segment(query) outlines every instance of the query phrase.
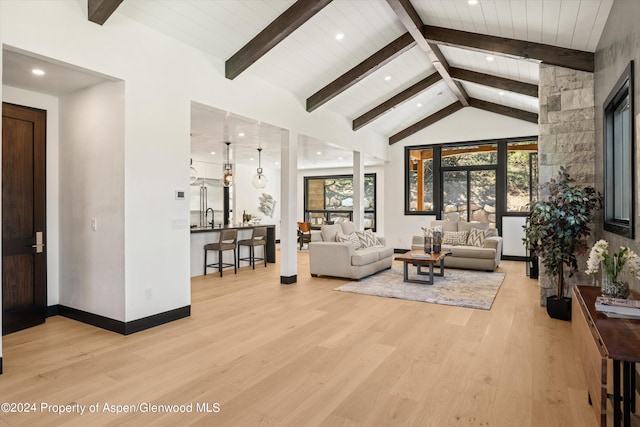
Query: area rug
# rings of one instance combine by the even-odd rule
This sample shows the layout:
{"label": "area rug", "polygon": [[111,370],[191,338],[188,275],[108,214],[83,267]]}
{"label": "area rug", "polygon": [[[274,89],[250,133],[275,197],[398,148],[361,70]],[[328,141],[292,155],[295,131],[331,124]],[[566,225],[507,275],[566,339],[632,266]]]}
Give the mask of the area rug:
{"label": "area rug", "polygon": [[[445,269],[445,277],[435,277],[435,285],[408,283],[403,282],[402,262],[394,262],[392,268],[336,288],[338,291],[393,298],[480,309],[489,311],[505,277],[505,273],[475,271],[452,269]],[[410,278],[418,278],[415,267],[409,266]]]}

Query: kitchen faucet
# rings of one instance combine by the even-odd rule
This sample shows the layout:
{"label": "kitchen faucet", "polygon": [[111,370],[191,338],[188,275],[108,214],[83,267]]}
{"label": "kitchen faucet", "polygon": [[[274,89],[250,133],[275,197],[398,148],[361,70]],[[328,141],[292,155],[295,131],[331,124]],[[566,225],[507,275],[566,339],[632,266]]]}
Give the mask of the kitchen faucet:
{"label": "kitchen faucet", "polygon": [[215,214],[213,209],[212,208],[208,208],[205,212],[205,224],[207,219],[209,211],[211,211],[212,215],[212,221],[210,222],[211,226],[211,228],[214,228]]}

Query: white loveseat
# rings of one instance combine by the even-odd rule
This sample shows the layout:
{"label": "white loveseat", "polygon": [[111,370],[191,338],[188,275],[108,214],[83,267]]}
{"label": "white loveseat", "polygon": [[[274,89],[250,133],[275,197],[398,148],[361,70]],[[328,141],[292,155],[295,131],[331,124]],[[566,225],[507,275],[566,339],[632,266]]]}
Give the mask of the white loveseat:
{"label": "white loveseat", "polygon": [[352,235],[357,231],[355,226],[352,222],[348,221],[332,225],[323,225],[321,231],[312,233],[309,251],[310,272],[313,277],[320,275],[348,278],[357,280],[380,271],[391,267],[394,253],[393,248],[385,247],[385,239],[381,237],[376,237],[380,245],[357,249],[353,242],[340,242],[335,240],[339,232],[345,235]]}
{"label": "white loveseat", "polygon": [[[437,220],[431,222],[431,227],[441,226],[444,235],[445,232],[454,232],[463,231],[470,232],[472,228],[482,229],[487,233],[482,246],[473,246],[468,244],[454,245],[442,244],[442,250],[451,252],[451,255],[445,257],[444,263],[445,267],[479,270],[493,271],[499,266],[502,253],[502,237],[498,236],[496,229],[490,229],[488,223]],[[424,236],[413,236],[411,250],[424,250]]]}

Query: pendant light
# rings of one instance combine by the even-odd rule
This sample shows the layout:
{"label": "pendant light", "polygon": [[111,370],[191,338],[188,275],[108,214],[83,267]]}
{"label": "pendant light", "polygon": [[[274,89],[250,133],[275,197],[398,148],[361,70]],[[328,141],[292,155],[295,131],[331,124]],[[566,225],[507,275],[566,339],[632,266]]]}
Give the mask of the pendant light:
{"label": "pendant light", "polygon": [[267,182],[267,178],[264,176],[263,171],[261,167],[261,153],[262,149],[260,145],[258,149],[259,161],[259,165],[257,169],[257,174],[253,177],[252,182],[253,186],[257,188],[263,188],[265,187]]}
{"label": "pendant light", "polygon": [[223,166],[223,184],[225,187],[229,187],[232,185],[233,181],[232,165],[230,161],[230,147],[231,142],[224,142],[227,146],[227,157],[226,162]]}

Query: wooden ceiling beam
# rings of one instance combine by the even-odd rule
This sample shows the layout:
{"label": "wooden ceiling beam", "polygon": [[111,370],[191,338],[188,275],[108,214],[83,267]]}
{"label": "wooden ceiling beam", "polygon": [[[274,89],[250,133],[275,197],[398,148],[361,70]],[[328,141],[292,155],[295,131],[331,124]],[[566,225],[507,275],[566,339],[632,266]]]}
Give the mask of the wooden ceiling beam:
{"label": "wooden ceiling beam", "polygon": [[475,83],[525,95],[537,98],[538,96],[538,85],[526,83],[518,81],[477,72],[453,67],[450,67],[449,71],[452,77],[457,80],[465,81]]}
{"label": "wooden ceiling beam", "polygon": [[449,66],[444,56],[437,45],[426,40],[423,34],[424,25],[417,12],[409,0],[387,0],[387,2],[419,46],[426,54],[436,70],[442,77],[450,89],[462,104],[464,106],[469,106],[469,96],[461,85],[451,77],[448,70]]}
{"label": "wooden ceiling beam", "polygon": [[354,131],[357,130],[376,119],[391,110],[421,93],[442,79],[439,73],[435,73],[422,80],[385,101],[353,120],[352,127]]}
{"label": "wooden ceiling beam", "polygon": [[515,108],[493,103],[487,101],[471,98],[470,101],[470,106],[476,108],[514,118],[530,122],[538,125],[538,114],[529,112]]}
{"label": "wooden ceiling beam", "polygon": [[225,62],[225,74],[226,78],[233,80],[274,47],[306,22],[318,12],[330,3],[333,0],[298,0],[239,50]]}
{"label": "wooden ceiling beam", "polygon": [[306,111],[311,112],[352,86],[360,80],[367,76],[408,50],[414,46],[415,42],[413,38],[408,32],[401,36],[384,47],[338,78],[321,89],[306,100]]}
{"label": "wooden ceiling beam", "polygon": [[422,30],[423,38],[432,43],[450,45],[459,47],[476,49],[524,58],[538,60],[545,63],[588,72],[594,72],[594,53],[532,42],[449,29],[435,26],[423,25]]}
{"label": "wooden ceiling beam", "polygon": [[404,139],[411,135],[416,133],[436,122],[450,115],[463,108],[462,102],[457,101],[429,116],[415,123],[395,134],[389,137],[389,146]]}
{"label": "wooden ceiling beam", "polygon": [[118,7],[122,2],[124,0],[87,0],[88,8],[88,20],[98,24],[103,25]]}

